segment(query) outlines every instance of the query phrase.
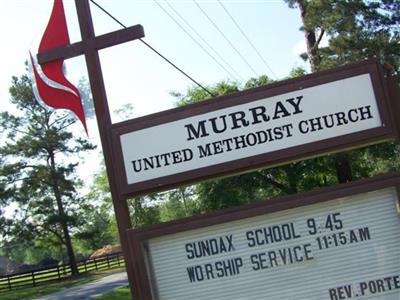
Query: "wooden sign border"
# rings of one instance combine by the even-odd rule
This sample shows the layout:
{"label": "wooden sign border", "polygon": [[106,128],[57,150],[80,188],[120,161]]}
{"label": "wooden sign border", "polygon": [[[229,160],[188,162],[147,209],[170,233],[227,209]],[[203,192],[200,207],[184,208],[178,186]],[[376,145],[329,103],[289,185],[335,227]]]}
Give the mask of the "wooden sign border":
{"label": "wooden sign border", "polygon": [[[282,81],[262,87],[247,90],[237,93],[208,100],[203,102],[172,109],[119,123],[112,125],[112,137],[114,161],[116,164],[115,169],[118,179],[119,191],[126,196],[134,196],[167,189],[212,178],[235,174],[263,167],[270,167],[289,162],[361,146],[394,139],[399,135],[392,111],[392,105],[389,100],[386,80],[383,76],[382,68],[375,59],[360,63],[320,72],[289,80]],[[120,138],[123,134],[167,123],[213,111],[283,94],[367,73],[370,74],[381,119],[383,126],[355,133],[306,144],[223,163],[141,182],[132,184],[127,183]]]}
{"label": "wooden sign border", "polygon": [[150,239],[162,236],[215,225],[272,213],[288,209],[315,204],[343,197],[347,197],[391,187],[396,187],[398,199],[400,199],[400,173],[390,173],[381,176],[319,189],[307,192],[272,199],[265,201],[222,210],[203,215],[191,217],[136,229],[131,229],[127,231],[130,258],[134,265],[135,272],[134,281],[134,295],[135,299],[153,299],[152,292],[152,276],[148,272],[148,268],[145,257],[146,241]]}

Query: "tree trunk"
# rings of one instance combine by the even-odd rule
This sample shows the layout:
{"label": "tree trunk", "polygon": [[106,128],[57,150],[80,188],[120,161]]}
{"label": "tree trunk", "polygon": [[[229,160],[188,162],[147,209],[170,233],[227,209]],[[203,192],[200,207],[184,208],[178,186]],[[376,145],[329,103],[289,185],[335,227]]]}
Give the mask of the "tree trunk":
{"label": "tree trunk", "polygon": [[306,8],[303,1],[302,0],[298,0],[297,2],[300,10],[302,22],[303,23],[304,33],[307,49],[307,54],[310,64],[311,70],[312,72],[316,72],[319,64],[320,64],[320,58],[318,54],[318,48],[316,34],[315,30],[311,30],[307,28],[306,23]]}
{"label": "tree trunk", "polygon": [[339,183],[344,183],[349,182],[353,180],[352,171],[350,161],[348,156],[347,153],[339,153],[341,154],[337,154],[335,164],[336,162],[336,170],[337,178]]}
{"label": "tree trunk", "polygon": [[51,176],[53,181],[52,186],[55,198],[57,203],[58,211],[61,220],[60,221],[62,228],[69,261],[71,268],[72,275],[75,276],[79,275],[79,271],[77,265],[73,248],[69,232],[67,221],[65,215],[61,194],[59,190],[58,181],[56,170],[54,152],[50,150],[50,160]]}
{"label": "tree trunk", "polygon": [[[324,32],[322,28],[322,30],[319,37],[317,39],[316,30],[314,29],[312,30],[306,27],[306,17],[307,9],[303,0],[296,0],[301,14],[302,23],[303,23],[305,39],[307,47],[307,54],[310,64],[311,71],[314,72],[318,71],[321,62],[321,58],[318,53],[318,46]],[[353,179],[350,161],[348,159],[348,155],[344,153],[339,155],[335,157],[336,170],[337,178],[339,183],[343,183],[348,182],[353,180]]]}

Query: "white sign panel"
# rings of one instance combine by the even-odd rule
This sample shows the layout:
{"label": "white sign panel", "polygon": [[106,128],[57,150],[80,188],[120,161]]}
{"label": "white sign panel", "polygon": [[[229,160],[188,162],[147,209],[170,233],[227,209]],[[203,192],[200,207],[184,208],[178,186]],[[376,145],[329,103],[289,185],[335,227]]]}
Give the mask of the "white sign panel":
{"label": "white sign panel", "polygon": [[148,254],[155,294],[159,300],[213,299],[217,300],[286,299],[306,300],[377,299],[400,300],[400,220],[397,205],[397,196],[395,188],[387,188],[381,190],[263,215],[163,236],[148,240]]}
{"label": "white sign panel", "polygon": [[120,137],[124,167],[129,185],[166,176],[220,164],[318,141],[354,133],[382,126],[370,75],[364,74],[319,85],[239,105],[230,107],[123,134]]}

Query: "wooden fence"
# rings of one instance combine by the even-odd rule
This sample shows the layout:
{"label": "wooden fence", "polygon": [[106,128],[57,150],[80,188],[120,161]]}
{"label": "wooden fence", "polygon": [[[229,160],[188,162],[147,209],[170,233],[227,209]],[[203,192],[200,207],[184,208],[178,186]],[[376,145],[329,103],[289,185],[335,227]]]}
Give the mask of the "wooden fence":
{"label": "wooden fence", "polygon": [[[25,272],[11,274],[4,276],[0,276],[0,292],[3,291],[27,287],[38,286],[36,285],[64,279],[71,277],[71,267],[67,263],[62,265],[57,265]],[[121,266],[125,264],[122,252],[112,254],[96,258],[77,261],[78,268],[80,274],[96,270],[103,270]]]}

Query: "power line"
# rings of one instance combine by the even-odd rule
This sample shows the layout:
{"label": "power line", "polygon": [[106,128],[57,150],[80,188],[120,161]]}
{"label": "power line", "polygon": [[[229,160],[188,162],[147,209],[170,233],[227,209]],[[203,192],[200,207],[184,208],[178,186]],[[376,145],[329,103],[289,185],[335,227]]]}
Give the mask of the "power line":
{"label": "power line", "polygon": [[[155,53],[168,63],[178,71],[210,95],[210,96],[215,97],[215,95],[185,72],[172,62],[163,55],[148,43],[146,42],[141,38],[139,40],[146,46]],[[91,2],[107,15],[121,26],[124,28],[128,28],[110,13],[100,5],[94,0],[90,0],[90,2]]]}
{"label": "power line", "polygon": [[206,44],[214,53],[224,64],[230,68],[230,70],[234,72],[236,76],[243,80],[243,79],[239,73],[223,58],[213,46],[209,44],[197,30],[180,14],[167,0],[165,0],[165,2],[183,22],[200,38],[202,42]]}
{"label": "power line", "polygon": [[212,19],[206,12],[198,3],[196,0],[193,0],[193,1],[196,5],[211,23],[214,27],[222,36],[229,44],[235,51],[243,61],[253,72],[256,76],[258,76],[257,72],[254,69],[249,63],[238,50],[233,44],[222,31]]}
{"label": "power line", "polygon": [[277,79],[277,77],[270,67],[266,61],[254,45],[242,29],[230,13],[220,0],[217,0],[218,2],[236,26],[237,28],[248,42],[253,49],[257,54],[274,77]]}
{"label": "power line", "polygon": [[173,20],[176,25],[186,34],[209,56],[225,71],[232,77],[235,78],[235,75],[234,75],[221,64],[212,54],[191,35],[175,18],[156,0],[152,0],[163,10],[163,12],[169,16],[171,20]]}

